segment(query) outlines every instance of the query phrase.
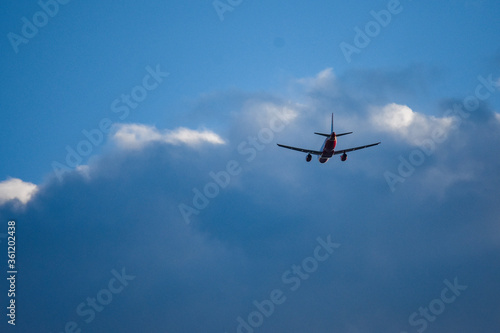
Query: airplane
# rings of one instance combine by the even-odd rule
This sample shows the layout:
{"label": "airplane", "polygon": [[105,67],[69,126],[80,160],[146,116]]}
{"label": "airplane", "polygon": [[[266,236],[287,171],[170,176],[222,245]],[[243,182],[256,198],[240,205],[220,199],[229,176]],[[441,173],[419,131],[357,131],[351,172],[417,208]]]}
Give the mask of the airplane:
{"label": "airplane", "polygon": [[289,146],[278,144],[277,145],[281,147],[306,153],[308,154],[305,161],[310,162],[312,158],[312,155],[318,155],[319,163],[325,163],[334,155],[342,154],[340,157],[341,161],[347,161],[347,153],[353,151],[375,146],[382,142],[379,142],[363,146],[352,148],[340,150],[335,150],[337,142],[337,137],[353,133],[349,132],[337,134],[333,131],[333,114],[332,112],[331,130],[330,134],[314,132],[314,134],[326,137],[320,151],[306,149]]}

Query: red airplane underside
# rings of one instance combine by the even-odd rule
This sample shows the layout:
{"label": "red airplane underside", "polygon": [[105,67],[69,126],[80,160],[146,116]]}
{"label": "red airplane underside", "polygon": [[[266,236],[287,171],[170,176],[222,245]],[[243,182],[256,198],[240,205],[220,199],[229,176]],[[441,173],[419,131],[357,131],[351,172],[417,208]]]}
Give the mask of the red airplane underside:
{"label": "red airplane underside", "polygon": [[335,132],[333,132],[330,137],[326,139],[323,145],[322,153],[318,158],[320,163],[324,163],[328,161],[334,154],[334,150],[336,146],[337,142],[337,140]]}

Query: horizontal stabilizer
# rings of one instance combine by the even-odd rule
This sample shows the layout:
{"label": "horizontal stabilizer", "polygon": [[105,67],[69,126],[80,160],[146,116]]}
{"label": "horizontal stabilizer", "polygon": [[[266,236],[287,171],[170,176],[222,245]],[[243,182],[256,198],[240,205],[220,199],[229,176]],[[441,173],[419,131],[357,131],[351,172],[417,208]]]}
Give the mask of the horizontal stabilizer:
{"label": "horizontal stabilizer", "polygon": [[[332,135],[330,134],[322,133],[314,132],[314,134],[320,135],[322,136],[329,137]],[[341,136],[353,133],[354,132],[345,132],[347,133],[342,133],[336,134],[337,138],[339,136]]]}
{"label": "horizontal stabilizer", "polygon": [[314,132],[314,134],[321,135],[321,136],[330,137],[331,134],[327,134],[323,133]]}

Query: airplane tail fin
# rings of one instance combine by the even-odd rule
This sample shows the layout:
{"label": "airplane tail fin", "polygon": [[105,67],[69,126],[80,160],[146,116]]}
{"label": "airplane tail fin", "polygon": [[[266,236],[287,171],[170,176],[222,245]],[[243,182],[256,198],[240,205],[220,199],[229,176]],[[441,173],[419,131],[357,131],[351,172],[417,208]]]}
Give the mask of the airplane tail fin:
{"label": "airplane tail fin", "polygon": [[[331,127],[331,132],[330,134],[314,132],[314,134],[321,135],[321,136],[330,137],[332,135],[333,131],[333,114],[332,112]],[[335,135],[336,137],[345,135],[353,133],[354,132],[347,132],[345,133],[340,133]]]}

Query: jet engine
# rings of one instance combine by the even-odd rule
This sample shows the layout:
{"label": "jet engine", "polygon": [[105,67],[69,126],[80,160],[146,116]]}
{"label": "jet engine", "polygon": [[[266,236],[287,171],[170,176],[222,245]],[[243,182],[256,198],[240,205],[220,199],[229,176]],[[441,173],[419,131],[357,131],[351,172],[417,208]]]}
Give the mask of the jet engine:
{"label": "jet engine", "polygon": [[306,157],[306,161],[309,162],[311,161],[312,157],[311,153],[310,155],[309,153]]}
{"label": "jet engine", "polygon": [[347,159],[347,154],[345,153],[343,153],[340,158],[342,162],[343,161],[346,161]]}

